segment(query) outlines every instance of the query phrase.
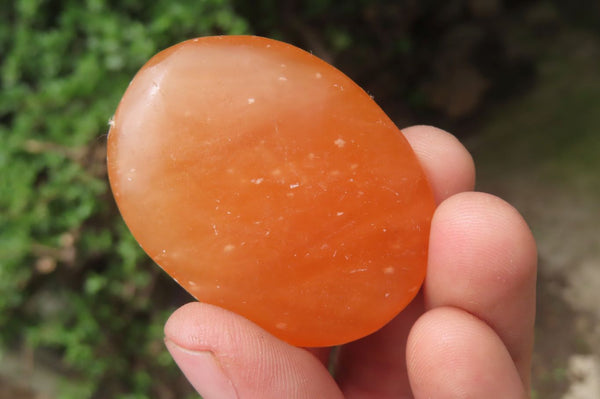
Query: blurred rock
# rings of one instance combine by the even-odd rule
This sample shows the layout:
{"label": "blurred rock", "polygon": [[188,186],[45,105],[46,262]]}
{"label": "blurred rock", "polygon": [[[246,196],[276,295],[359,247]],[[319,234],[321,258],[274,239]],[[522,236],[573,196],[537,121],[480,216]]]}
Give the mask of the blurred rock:
{"label": "blurred rock", "polygon": [[587,399],[600,398],[600,359],[592,355],[574,355],[569,359],[568,374],[572,382],[568,391],[561,399]]}

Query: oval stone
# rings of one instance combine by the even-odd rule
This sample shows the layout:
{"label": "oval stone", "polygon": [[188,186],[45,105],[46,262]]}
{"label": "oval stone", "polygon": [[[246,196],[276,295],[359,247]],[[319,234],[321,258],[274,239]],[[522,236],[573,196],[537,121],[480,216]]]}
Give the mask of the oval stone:
{"label": "oval stone", "polygon": [[108,138],[108,171],[113,194],[127,226],[149,256],[198,300],[217,305],[244,316],[278,337],[296,346],[328,346],[346,343],[376,331],[398,314],[416,295],[425,277],[430,221],[436,204],[424,172],[402,133],[363,89],[334,67],[301,49],[278,41],[252,36],[221,36],[188,40],[156,54],[136,75],[124,95],[113,118]]}

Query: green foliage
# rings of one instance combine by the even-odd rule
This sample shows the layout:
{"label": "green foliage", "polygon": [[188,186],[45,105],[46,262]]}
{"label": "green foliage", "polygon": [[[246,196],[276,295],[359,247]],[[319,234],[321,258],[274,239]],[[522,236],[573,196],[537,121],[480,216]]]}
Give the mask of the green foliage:
{"label": "green foliage", "polygon": [[0,345],[20,344],[50,353],[75,375],[77,384],[65,381],[62,396],[82,398],[91,396],[132,398],[159,397],[155,377],[160,374],[162,383],[178,396],[187,392],[162,345],[162,325],[177,301],[178,290],[147,258],[121,222],[109,192],[104,164],[107,123],[128,83],[143,63],[159,50],[186,39],[207,34],[238,34],[247,32],[248,27],[226,0],[207,0],[192,2],[161,0],[155,2],[94,0],[80,1],[21,0],[1,3],[0,22]]}

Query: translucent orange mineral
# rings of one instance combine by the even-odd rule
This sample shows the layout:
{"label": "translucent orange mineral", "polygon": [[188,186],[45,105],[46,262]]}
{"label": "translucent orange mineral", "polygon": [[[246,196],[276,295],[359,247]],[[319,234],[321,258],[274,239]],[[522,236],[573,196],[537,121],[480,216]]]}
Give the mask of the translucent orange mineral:
{"label": "translucent orange mineral", "polygon": [[200,301],[214,304],[241,314],[283,340],[298,346],[330,346],[354,340],[376,331],[400,312],[416,295],[425,276],[430,221],[435,202],[422,168],[401,132],[365,92],[340,71],[307,52],[278,41],[253,36],[223,36],[188,40],[156,54],[136,75],[118,107],[108,136],[108,170],[113,193],[126,224],[149,256]]}

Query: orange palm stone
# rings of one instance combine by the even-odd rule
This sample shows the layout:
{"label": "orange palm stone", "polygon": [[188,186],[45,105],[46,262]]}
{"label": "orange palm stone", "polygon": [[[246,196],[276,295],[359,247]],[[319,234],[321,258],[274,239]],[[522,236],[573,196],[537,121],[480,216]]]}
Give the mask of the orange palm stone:
{"label": "orange palm stone", "polygon": [[248,318],[281,339],[298,346],[331,346],[355,340],[379,329],[401,311],[416,295],[425,277],[430,222],[435,206],[431,189],[414,153],[397,127],[362,89],[338,70],[309,53],[282,42],[251,36],[222,36],[188,40],[158,53],[138,72],[123,97],[113,119],[108,139],[108,172],[113,193],[126,224],[147,254],[198,300],[223,307]]}

